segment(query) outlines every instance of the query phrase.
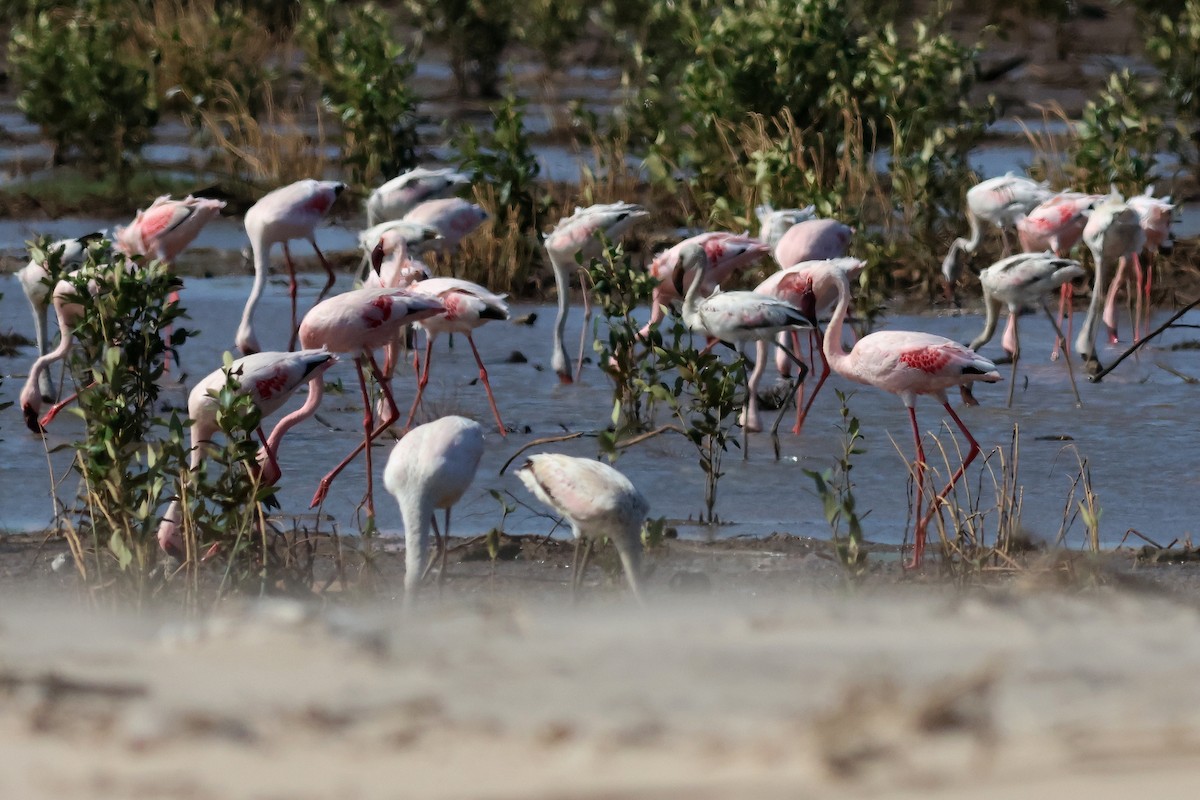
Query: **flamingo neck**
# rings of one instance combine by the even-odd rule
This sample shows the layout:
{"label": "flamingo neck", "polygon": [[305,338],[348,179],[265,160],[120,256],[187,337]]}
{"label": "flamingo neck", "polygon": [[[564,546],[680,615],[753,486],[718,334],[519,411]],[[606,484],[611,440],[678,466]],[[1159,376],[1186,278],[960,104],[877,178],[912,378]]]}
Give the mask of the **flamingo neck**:
{"label": "flamingo neck", "polygon": [[973,253],[979,246],[982,240],[982,229],[978,218],[968,205],[966,214],[970,230],[970,238],[966,240],[959,239],[962,243],[963,248],[969,253]]}
{"label": "flamingo neck", "polygon": [[823,337],[822,349],[831,369],[845,376],[850,370],[849,360],[851,355],[845,348],[843,341],[843,329],[850,302],[850,290],[848,277],[842,272],[835,270],[835,278],[838,291],[838,299]]}
{"label": "flamingo neck", "polygon": [[681,317],[692,330],[701,328],[698,311],[698,294],[706,276],[707,258],[701,258],[694,268],[693,277],[684,296],[681,311]]}
{"label": "flamingo neck", "polygon": [[245,306],[236,336],[236,345],[245,353],[256,352],[260,349],[253,329],[253,315],[265,286],[269,270],[269,259],[270,243],[264,243],[261,236],[252,236],[251,241],[255,276],[251,292]]}
{"label": "flamingo neck", "polygon": [[400,508],[405,530],[405,559],[406,563],[405,582],[405,592],[406,602],[411,602],[429,559],[431,522],[434,509],[428,491],[419,491],[410,493],[401,499]]}
{"label": "flamingo neck", "polygon": [[322,373],[310,379],[308,396],[305,402],[300,408],[281,419],[273,428],[265,444],[269,459],[277,461],[280,444],[283,436],[293,427],[314,415],[323,398],[324,385]]}

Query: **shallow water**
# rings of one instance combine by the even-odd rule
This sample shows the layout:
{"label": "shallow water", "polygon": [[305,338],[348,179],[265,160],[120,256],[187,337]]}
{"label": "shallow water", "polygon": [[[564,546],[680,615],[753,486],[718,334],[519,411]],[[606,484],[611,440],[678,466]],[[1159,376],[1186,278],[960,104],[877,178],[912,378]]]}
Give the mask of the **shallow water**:
{"label": "shallow water", "polygon": [[[1131,527],[1164,542],[1190,534],[1200,511],[1199,429],[1191,423],[1197,390],[1158,365],[1200,376],[1200,352],[1152,349],[1138,360],[1130,359],[1100,384],[1079,383],[1085,407],[1075,409],[1062,362],[1049,362],[1052,335],[1046,320],[1028,315],[1021,321],[1025,354],[1013,409],[1004,408],[1008,382],[977,388],[981,406],[961,413],[986,451],[1010,444],[1014,424],[1021,427],[1020,479],[1024,487],[1024,524],[1036,537],[1053,538],[1058,531],[1067,494],[1079,466],[1070,444],[1087,457],[1103,514],[1100,526],[1105,543],[1114,544]],[[830,467],[839,448],[835,389],[856,390],[849,405],[861,421],[867,452],[855,459],[856,496],[869,539],[898,543],[905,533],[907,504],[906,465],[888,437],[910,458],[913,445],[905,408],[895,397],[833,377],[823,391],[801,436],[782,435],[783,459],[774,461],[766,434],[752,435],[747,462],[735,448],[726,457],[717,510],[730,524],[717,527],[681,526],[681,536],[762,536],[777,530],[817,537],[828,536],[820,502],[803,470]],[[475,483],[453,515],[455,534],[482,533],[500,522],[499,507],[487,490],[510,491],[521,504],[533,502],[512,472],[498,476],[499,466],[531,439],[603,426],[612,408],[608,381],[595,366],[586,367],[580,384],[560,387],[548,367],[553,307],[516,305],[513,317],[536,311],[534,326],[492,322],[476,336],[506,423],[517,432],[498,436],[480,386],[470,385],[477,373],[464,337],[438,341],[425,410],[429,414],[461,413],[479,420],[489,432],[487,450]],[[280,459],[284,474],[279,500],[288,514],[304,514],[317,482],[361,436],[361,411],[352,363],[347,361],[328,372],[329,381],[341,380],[347,392],[327,395],[319,416],[332,427],[313,420],[292,431],[283,443]],[[46,449],[69,443],[82,432],[81,421],[68,413],[57,418],[45,442],[25,430],[16,405],[0,412],[0,529],[31,531],[53,521]],[[650,499],[653,515],[685,520],[703,510],[703,478],[694,451],[681,437],[659,438],[625,452],[617,464]],[[241,276],[188,280],[182,298],[199,333],[181,352],[187,386],[218,366],[235,330],[250,280]],[[355,510],[364,493],[365,473],[361,456],[334,484],[324,510],[343,531],[356,529]],[[286,347],[288,307],[284,286],[276,279],[262,301],[256,318],[265,347]],[[887,318],[885,328],[927,330],[967,341],[982,325],[978,314]],[[0,328],[31,333],[28,308],[13,276],[0,276]],[[14,358],[0,358],[0,402],[16,400],[34,351],[29,347]],[[386,532],[399,532],[399,513],[379,478],[391,444],[386,443],[374,449],[379,525]],[[507,519],[507,531],[550,532],[553,523],[522,505]],[[943,431],[944,411],[927,397],[917,407],[923,431]],[[595,441],[588,437],[539,449],[595,456]],[[397,402],[407,411],[414,382],[403,371],[395,382]],[[302,312],[314,299],[319,280],[308,274],[302,281]],[[71,454],[68,449],[48,456],[58,476],[65,474]],[[578,341],[582,313],[575,306],[568,325],[568,341]],[[1196,338],[1185,328],[1163,337],[1164,344]],[[165,394],[182,407],[186,391],[179,385]],[[984,477],[984,510],[992,505],[991,479]],[[513,351],[524,353],[530,363],[505,363]],[[982,353],[999,356],[999,336]],[[1081,525],[1077,522],[1069,541],[1081,544]],[[979,487],[979,461],[970,473],[973,488]],[[75,483],[68,477],[61,491],[69,496]],[[1100,358],[1110,360],[1116,351],[1104,346]],[[931,462],[939,461],[927,438]],[[1183,321],[1200,323],[1200,313]]]}

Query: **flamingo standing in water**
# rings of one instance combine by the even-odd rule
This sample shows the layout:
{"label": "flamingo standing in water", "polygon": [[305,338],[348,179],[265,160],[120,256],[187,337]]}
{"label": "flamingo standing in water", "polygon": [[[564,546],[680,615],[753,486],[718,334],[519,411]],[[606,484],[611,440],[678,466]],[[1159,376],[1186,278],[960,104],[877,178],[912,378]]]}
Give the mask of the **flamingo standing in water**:
{"label": "flamingo standing in water", "polygon": [[[1107,271],[1114,263],[1129,259],[1136,261],[1145,244],[1145,235],[1138,212],[1125,203],[1119,196],[1114,195],[1097,202],[1083,232],[1083,238],[1092,254],[1095,265],[1095,276],[1087,316],[1075,343],[1076,351],[1083,357],[1085,370],[1092,376],[1103,369],[1095,354],[1095,338],[1101,319],[1101,306],[1104,295]],[[1115,329],[1115,319],[1107,319],[1106,324]]]}
{"label": "flamingo standing in water", "polygon": [[405,427],[411,425],[428,382],[434,341],[439,333],[464,333],[471,347],[487,397],[502,436],[506,436],[506,431],[496,404],[485,367],[472,336],[473,330],[492,320],[508,320],[509,310],[503,296],[497,295],[476,283],[456,278],[431,278],[414,283],[413,292],[435,298],[446,309],[415,324],[426,333],[424,370],[420,372],[418,361],[414,356],[414,367],[418,369],[418,388]]}
{"label": "flamingo standing in water", "polygon": [[[48,339],[46,329],[46,316],[51,303],[51,287],[48,280],[50,273],[49,265],[32,257],[28,264],[17,272],[17,277],[31,308],[34,322],[35,340],[39,358],[48,354]],[[59,240],[49,245],[46,250],[47,257],[57,253],[59,269],[68,270],[83,264],[89,243],[105,238],[103,233],[93,233],[79,238]],[[49,401],[56,397],[50,378],[49,369],[41,369],[37,383],[42,400]]]}
{"label": "flamingo standing in water", "polygon": [[682,284],[677,285],[673,275],[680,266],[686,271],[682,282],[687,283],[697,274],[702,274],[701,294],[709,295],[738,271],[755,263],[768,254],[771,249],[763,242],[750,236],[725,232],[705,232],[683,240],[655,257],[649,267],[650,274],[659,281],[652,294],[650,319],[638,334],[644,339],[652,327],[664,318],[666,307],[683,295]]}
{"label": "flamingo standing in water", "polygon": [[[572,216],[563,218],[545,238],[545,245],[554,274],[558,300],[558,309],[555,321],[552,366],[561,383],[568,384],[573,382],[574,377],[568,363],[563,337],[568,312],[570,277],[572,270],[585,270],[592,260],[600,256],[601,237],[614,241],[635,223],[648,217],[648,212],[640,205],[617,202],[610,204],[598,204],[585,208],[577,208]],[[584,324],[581,332],[578,362],[575,373],[582,370],[583,352],[591,310],[588,290],[583,291],[584,309]]]}
{"label": "flamingo standing in water", "polygon": [[[1018,237],[1023,251],[1037,253],[1049,251],[1061,258],[1067,258],[1082,236],[1093,206],[1105,196],[1075,192],[1060,192],[1035,207],[1028,215],[1017,222]],[[1056,324],[1061,327],[1064,316],[1067,321],[1068,338],[1070,334],[1073,290],[1070,281],[1061,286],[1059,308]],[[1057,358],[1064,342],[1058,340],[1051,355],[1052,360]]]}
{"label": "flamingo standing in water", "polygon": [[405,529],[405,600],[410,603],[429,562],[430,526],[436,531],[435,509],[444,509],[444,534],[440,534],[441,567],[439,573],[439,581],[445,577],[445,558],[450,532],[451,509],[461,498],[474,479],[484,448],[483,428],[472,420],[459,416],[446,416],[414,428],[395,444],[384,471],[384,485],[398,502]]}
{"label": "flamingo standing in water", "polygon": [[455,192],[461,187],[471,184],[471,176],[449,168],[429,169],[420,167],[408,171],[386,182],[371,192],[366,204],[368,226],[374,226],[380,223],[401,218],[419,204],[429,200],[443,198]]}
{"label": "flamingo standing in water", "polygon": [[[839,270],[854,280],[866,266],[865,260],[846,258],[806,261],[772,274],[755,288],[755,292],[780,299],[808,312],[810,308],[814,319],[831,309],[838,298],[836,280],[829,270]],[[820,328],[814,327],[809,332],[810,344],[815,341],[816,351],[822,362],[821,374],[806,403],[802,408],[800,402],[804,389],[804,381],[796,389],[797,415],[793,433],[798,434],[818,394],[830,373],[830,368],[822,350]],[[776,366],[782,376],[790,377],[792,365],[791,356],[781,347],[777,347]],[[756,363],[765,363],[767,354],[767,340],[759,339]],[[792,330],[791,335],[793,351],[799,352],[799,334]],[[778,336],[781,345],[786,346],[789,332],[781,332]]]}
{"label": "flamingo standing in water", "polygon": [[[1130,293],[1137,296],[1135,316],[1148,318],[1154,264],[1160,252],[1171,252],[1173,245],[1170,228],[1174,206],[1170,201],[1170,197],[1158,198],[1153,197],[1153,187],[1148,187],[1143,194],[1128,198],[1127,205],[1137,211],[1145,239],[1146,262],[1143,266],[1139,257],[1132,258],[1136,272],[1135,289]],[[1121,259],[1107,296],[1103,316],[1111,343],[1115,344],[1118,340],[1116,324],[1116,296],[1120,288],[1125,282],[1127,259]],[[1134,323],[1134,338],[1140,337],[1139,323]]]}
{"label": "flamingo standing in water", "polygon": [[[1020,253],[998,261],[980,273],[980,281],[983,289],[986,317],[984,329],[969,345],[971,350],[977,350],[989,342],[994,334],[1001,305],[1006,305],[1009,314],[1002,345],[1012,358],[1012,371],[1007,405],[1011,406],[1016,382],[1016,372],[1020,354],[1018,317],[1026,307],[1042,307],[1060,335],[1053,317],[1044,304],[1047,293],[1087,273],[1077,261],[1057,257],[1048,252],[1043,254]],[[1069,357],[1065,360],[1074,390],[1074,379]],[[1076,403],[1080,399],[1076,390]]]}
{"label": "flamingo standing in water", "polygon": [[264,196],[247,211],[244,222],[251,244],[255,273],[254,282],[235,337],[235,345],[246,355],[262,350],[253,329],[253,315],[266,283],[270,262],[270,251],[275,243],[281,243],[289,274],[289,294],[291,301],[291,318],[289,350],[295,349],[297,324],[297,282],[288,244],[291,239],[304,239],[310,242],[328,276],[327,282],[318,297],[318,301],[325,297],[334,284],[335,276],[332,268],[316,243],[315,229],[328,213],[346,186],[340,182],[306,179],[277,189]]}
{"label": "flamingo standing in water", "polygon": [[[192,472],[198,470],[204,451],[220,428],[216,418],[219,408],[218,394],[232,376],[238,385],[238,393],[248,395],[264,418],[281,408],[300,386],[309,383],[311,387],[307,400],[299,409],[279,421],[268,438],[260,425],[258,434],[263,443],[259,456],[259,479],[263,485],[275,485],[281,476],[277,458],[280,441],[287,430],[315,413],[322,394],[316,387],[321,383],[325,371],[337,361],[336,356],[325,349],[288,352],[262,352],[237,359],[229,366],[215,370],[199,382],[189,394],[188,415],[191,420],[189,466]],[[169,506],[159,527],[157,537],[161,548],[169,554],[182,557],[182,542],[179,536],[180,502],[177,498]]]}
{"label": "flamingo standing in water", "polygon": [[[370,443],[397,420],[400,414],[390,388],[390,383],[377,364],[372,351],[393,341],[404,325],[430,317],[446,309],[438,300],[401,289],[381,288],[365,288],[344,293],[322,301],[307,313],[299,328],[300,342],[305,349],[324,348],[336,353],[353,354],[364,404],[363,441],[330,472],[322,479],[310,505],[315,508],[325,499],[332,481],[359,452],[366,450],[367,494],[368,518],[374,520],[372,459]],[[364,359],[368,362],[387,403],[387,416],[376,429],[363,366]],[[320,393],[324,389],[318,382],[313,391]]]}
{"label": "flamingo standing in water", "polygon": [[[876,332],[861,338],[848,353],[842,342],[843,327],[851,300],[849,278],[842,271],[833,271],[838,290],[838,301],[824,336],[823,349],[829,364],[836,373],[858,383],[874,386],[898,396],[908,409],[916,447],[916,484],[914,549],[910,569],[920,564],[925,545],[927,524],[980,451],[978,443],[950,405],[946,395],[948,388],[978,381],[995,382],[1001,379],[994,364],[963,345],[946,338],[921,332],[897,331]],[[915,412],[915,402],[918,395],[931,395],[938,399],[968,441],[969,450],[961,465],[941,492],[935,497],[927,514],[922,516],[926,459]]]}
{"label": "flamingo standing in water", "polygon": [[755,212],[760,222],[760,232],[758,238],[770,248],[774,249],[782,237],[791,227],[815,217],[815,205],[810,205],[804,208],[776,209],[769,205],[764,204],[756,207]]}
{"label": "flamingo standing in water", "polygon": [[[768,339],[778,332],[812,328],[810,317],[792,304],[768,295],[747,291],[717,292],[703,299],[698,296],[705,277],[705,270],[702,264],[700,269],[694,270],[692,280],[685,294],[680,316],[689,329],[703,333],[711,339],[709,348],[717,341],[740,344],[749,341]],[[765,367],[765,358],[757,361],[752,372],[747,378],[747,397],[742,421],[744,432],[761,431],[758,415],[757,388]],[[684,264],[677,264],[673,275],[677,290],[681,287],[685,272]]]}
{"label": "flamingo standing in water", "polygon": [[966,191],[966,215],[970,230],[970,239],[956,238],[943,262],[942,268],[947,299],[953,299],[953,289],[965,266],[966,257],[974,253],[981,243],[983,233],[981,221],[990,223],[999,229],[1002,239],[1004,256],[1010,255],[1010,247],[1007,232],[1036,207],[1054,195],[1046,182],[1037,182],[1010,172],[1003,176],[984,180]]}
{"label": "flamingo standing in water", "polygon": [[855,229],[835,220],[825,219],[811,219],[792,226],[780,239],[774,250],[775,258],[780,267],[785,269],[801,262],[839,258],[847,254]]}
{"label": "flamingo standing in water", "polygon": [[[650,506],[644,497],[622,473],[602,462],[559,454],[535,454],[516,473],[530,492],[541,502],[563,516],[571,526],[576,543],[572,585],[574,592],[579,590],[591,550],[596,540],[608,538],[616,548],[633,594],[641,602],[641,559],[643,547],[640,533]],[[580,557],[581,543],[584,549]]]}

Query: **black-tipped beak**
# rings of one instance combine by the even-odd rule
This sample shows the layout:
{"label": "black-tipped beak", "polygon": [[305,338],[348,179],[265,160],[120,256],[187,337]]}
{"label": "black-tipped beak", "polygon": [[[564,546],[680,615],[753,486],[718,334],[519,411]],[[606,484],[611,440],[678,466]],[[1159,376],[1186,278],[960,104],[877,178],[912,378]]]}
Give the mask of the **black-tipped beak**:
{"label": "black-tipped beak", "polygon": [[818,328],[818,324],[816,304],[816,297],[811,285],[803,291],[799,299],[799,303],[798,307],[804,317],[811,323],[814,328]]}
{"label": "black-tipped beak", "polygon": [[672,282],[678,295],[683,297],[684,293],[683,281],[684,275],[684,268],[681,263],[674,268],[672,275]]}
{"label": "black-tipped beak", "polygon": [[343,183],[337,183],[334,187],[335,197],[340,196],[345,189],[346,189],[346,185]]}
{"label": "black-tipped beak", "polygon": [[33,432],[39,434],[45,434],[45,429],[41,424],[38,417],[38,412],[29,405],[23,406],[23,414],[26,426]]}
{"label": "black-tipped beak", "polygon": [[384,240],[381,238],[371,252],[371,263],[372,267],[376,273],[380,272],[382,263],[385,257]]}

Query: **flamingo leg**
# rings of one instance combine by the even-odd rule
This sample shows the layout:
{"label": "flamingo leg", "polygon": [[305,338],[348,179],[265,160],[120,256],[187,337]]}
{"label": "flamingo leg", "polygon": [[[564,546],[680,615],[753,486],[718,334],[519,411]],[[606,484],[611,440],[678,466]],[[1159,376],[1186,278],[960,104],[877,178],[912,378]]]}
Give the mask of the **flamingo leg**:
{"label": "flamingo leg", "polygon": [[[323,477],[309,507],[315,507],[324,502],[332,482],[343,469],[365,448],[368,452],[368,465],[370,443],[398,420],[400,413],[393,396],[389,383],[383,376],[372,354],[368,352],[365,355],[379,384],[387,406],[387,417],[373,430],[368,427],[373,419],[362,363],[362,355],[355,359],[366,410],[364,414],[364,424],[365,432],[364,441],[356,446],[330,473]],[[369,468],[367,475],[369,516],[373,520],[373,477]]]}
{"label": "flamingo leg", "polygon": [[425,358],[423,372],[419,367],[417,358],[414,351],[414,365],[417,370],[417,391],[405,425],[405,431],[409,430],[422,399],[424,390],[428,382],[430,365],[432,354],[432,337],[427,333],[426,339]]}
{"label": "flamingo leg", "polygon": [[1145,314],[1145,334],[1138,332],[1137,337],[1139,341],[1144,335],[1149,333],[1149,321],[1151,310],[1151,295],[1153,279],[1153,272],[1158,260],[1156,256],[1151,254],[1147,259],[1142,289],[1146,313]]}
{"label": "flamingo leg", "polygon": [[[767,357],[767,344],[765,340],[758,340],[756,344],[756,356],[752,371],[747,374],[746,385],[747,394],[742,414],[743,441],[747,433],[761,431],[761,425],[758,414],[757,391],[765,368]],[[743,459],[747,458],[748,454],[743,450]]]}
{"label": "flamingo leg", "polygon": [[327,281],[324,287],[317,297],[317,303],[325,298],[333,287],[336,280],[334,270],[316,243],[315,238],[310,238],[309,240],[321,263],[327,274]]}
{"label": "flamingo leg", "polygon": [[1075,398],[1076,406],[1082,408],[1082,403],[1075,380],[1069,352],[1066,347],[1065,340],[1059,327],[1057,322],[1047,306],[1043,304],[1042,308],[1055,331],[1061,346],[1065,364],[1068,372],[1071,387]]}
{"label": "flamingo leg", "polygon": [[297,294],[298,289],[294,265],[290,253],[287,241],[284,241],[282,247],[289,274],[289,294],[291,305],[291,332],[289,342],[289,351],[295,351],[298,333]]}
{"label": "flamingo leg", "polygon": [[1015,389],[1018,364],[1020,355],[1019,337],[1018,324],[1019,312],[1015,310],[1010,309],[1009,323],[1012,330],[1012,335],[1013,349],[1011,353],[1012,367],[1007,403],[1007,407],[1011,408],[1013,401]]}
{"label": "flamingo leg", "polygon": [[1127,257],[1132,259],[1135,278],[1135,284],[1131,293],[1134,307],[1134,314],[1132,339],[1135,343],[1141,338],[1142,322],[1143,317],[1148,307],[1143,302],[1143,293],[1142,288],[1145,281],[1145,274],[1138,254],[1134,253]]}
{"label": "flamingo leg", "polygon": [[470,331],[466,335],[479,369],[479,377],[483,383],[488,400],[498,425],[498,429],[502,436],[506,436],[507,433],[498,410],[488,378],[488,374],[476,347]]}
{"label": "flamingo leg", "polygon": [[[1069,321],[1071,310],[1071,299],[1073,296],[1073,290],[1069,281],[1060,287],[1060,294],[1059,309],[1055,328],[1061,330],[1064,319]],[[1056,343],[1051,355],[1051,360],[1057,360],[1060,350],[1063,350],[1065,338],[1060,338]]]}
{"label": "flamingo leg", "polygon": [[589,279],[586,269],[579,270],[583,304],[584,308],[583,313],[584,317],[581,329],[579,350],[575,374],[577,378],[582,372],[584,353],[587,335],[592,313],[590,301],[590,286],[587,285]]}
{"label": "flamingo leg", "polygon": [[797,419],[792,432],[796,435],[800,433],[806,417],[823,385],[831,373],[831,369],[823,350],[823,333],[818,329],[814,329],[810,335],[810,342],[814,337],[818,345],[814,348],[810,348],[810,361],[811,359],[811,351],[815,349],[820,358],[822,370],[817,382],[802,410],[799,409],[799,399],[801,395],[802,388],[797,390],[797,400],[798,408]]}
{"label": "flamingo leg", "polygon": [[572,580],[573,590],[573,594],[577,601],[579,592],[582,586],[586,569],[593,549],[593,540],[589,538],[585,538],[582,543],[582,548],[577,547]]}
{"label": "flamingo leg", "polygon": [[447,507],[444,511],[445,525],[445,530],[444,534],[441,538],[440,555],[440,564],[437,582],[440,587],[443,583],[447,573],[447,556],[449,543],[451,507]]}
{"label": "flamingo leg", "polygon": [[922,551],[924,540],[924,531],[934,513],[940,510],[942,504],[954,486],[963,476],[966,470],[981,451],[981,447],[947,401],[943,404],[949,414],[969,443],[969,450],[961,465],[951,477],[947,484],[934,499],[924,519],[919,527],[922,534]]}
{"label": "flamingo leg", "polygon": [[1119,340],[1118,336],[1116,303],[1118,292],[1126,279],[1127,259],[1122,257],[1119,261],[1112,283],[1109,288],[1106,296],[1102,319],[1107,329],[1108,337],[1111,344],[1116,344]]}
{"label": "flamingo leg", "polygon": [[925,541],[925,520],[922,515],[922,509],[924,486],[923,482],[926,460],[921,437],[915,413],[915,404],[908,407],[915,444],[916,461],[914,466],[915,474],[915,512],[914,517],[917,522],[914,534],[914,546],[912,560],[905,565],[905,569],[914,569],[919,565],[923,553]]}

